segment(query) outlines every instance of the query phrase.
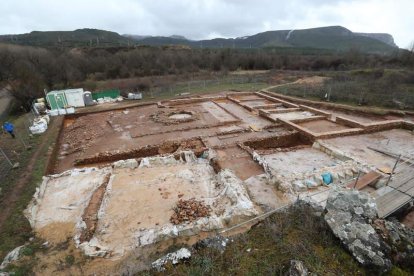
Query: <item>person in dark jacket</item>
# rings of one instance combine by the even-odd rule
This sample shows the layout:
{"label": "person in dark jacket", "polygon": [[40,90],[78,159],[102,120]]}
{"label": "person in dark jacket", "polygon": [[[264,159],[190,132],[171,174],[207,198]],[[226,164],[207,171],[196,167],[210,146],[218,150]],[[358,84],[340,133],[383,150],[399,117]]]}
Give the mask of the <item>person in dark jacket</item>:
{"label": "person in dark jacket", "polygon": [[13,124],[9,122],[5,122],[3,126],[3,129],[7,132],[13,137],[11,138],[15,138],[14,130],[14,126]]}

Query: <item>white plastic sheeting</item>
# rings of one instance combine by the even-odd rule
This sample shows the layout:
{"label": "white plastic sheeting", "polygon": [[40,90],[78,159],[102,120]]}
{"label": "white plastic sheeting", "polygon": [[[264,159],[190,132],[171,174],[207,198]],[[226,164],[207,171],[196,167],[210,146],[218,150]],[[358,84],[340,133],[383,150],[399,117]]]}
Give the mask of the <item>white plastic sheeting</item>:
{"label": "white plastic sheeting", "polygon": [[50,119],[48,115],[44,115],[46,116],[42,116],[35,119],[32,126],[29,127],[30,132],[33,134],[39,134],[43,133],[47,130]]}

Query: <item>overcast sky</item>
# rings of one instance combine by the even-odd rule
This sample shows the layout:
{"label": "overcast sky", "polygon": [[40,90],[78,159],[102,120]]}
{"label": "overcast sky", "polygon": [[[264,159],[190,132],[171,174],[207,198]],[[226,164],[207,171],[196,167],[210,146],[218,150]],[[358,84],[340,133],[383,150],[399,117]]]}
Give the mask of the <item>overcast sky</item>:
{"label": "overcast sky", "polygon": [[239,37],[269,30],[308,28],[333,25],[341,25],[355,32],[385,32],[393,35],[396,43],[401,47],[407,48],[414,40],[414,0],[359,0],[351,1],[329,0],[292,0],[288,1],[268,0],[111,0],[0,0],[0,34],[26,33],[35,30],[45,31],[52,30],[72,30],[80,28],[95,28],[109,30],[124,34],[155,35],[183,35],[191,39],[201,39],[219,37]]}

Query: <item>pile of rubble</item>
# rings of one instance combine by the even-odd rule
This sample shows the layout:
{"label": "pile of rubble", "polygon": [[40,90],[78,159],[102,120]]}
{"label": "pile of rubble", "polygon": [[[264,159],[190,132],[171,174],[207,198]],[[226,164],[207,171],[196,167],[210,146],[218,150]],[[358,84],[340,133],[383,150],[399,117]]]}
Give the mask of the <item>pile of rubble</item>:
{"label": "pile of rubble", "polygon": [[192,199],[186,200],[180,199],[177,204],[178,205],[174,208],[174,212],[169,221],[175,225],[181,224],[183,222],[191,222],[197,220],[198,218],[210,216],[211,210],[210,206],[206,205],[201,201],[198,201],[193,198]]}

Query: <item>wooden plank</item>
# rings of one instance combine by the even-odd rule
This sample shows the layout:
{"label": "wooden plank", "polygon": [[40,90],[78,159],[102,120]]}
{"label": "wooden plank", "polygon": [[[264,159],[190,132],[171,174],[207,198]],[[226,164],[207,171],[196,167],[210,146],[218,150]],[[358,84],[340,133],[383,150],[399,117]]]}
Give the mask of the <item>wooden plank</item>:
{"label": "wooden plank", "polygon": [[408,196],[405,195],[401,197],[400,200],[396,201],[391,204],[386,205],[386,208],[382,208],[378,209],[378,216],[381,218],[385,218],[394,213],[412,200],[412,198]]}
{"label": "wooden plank", "polygon": [[378,211],[378,215],[382,218],[387,216],[393,213],[402,207],[413,199],[414,193],[414,176],[408,175],[399,175],[393,179],[389,186],[395,189],[376,199]]}
{"label": "wooden plank", "polygon": [[[382,175],[379,173],[375,171],[371,171],[361,177],[356,181],[354,181],[347,185],[348,188],[354,188],[358,190],[360,190],[373,183],[374,183],[380,179]],[[355,185],[356,183],[356,187]]]}

